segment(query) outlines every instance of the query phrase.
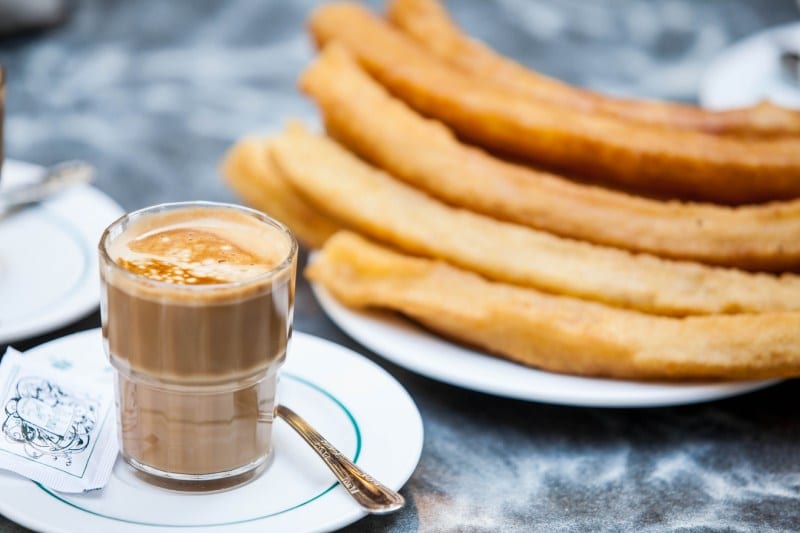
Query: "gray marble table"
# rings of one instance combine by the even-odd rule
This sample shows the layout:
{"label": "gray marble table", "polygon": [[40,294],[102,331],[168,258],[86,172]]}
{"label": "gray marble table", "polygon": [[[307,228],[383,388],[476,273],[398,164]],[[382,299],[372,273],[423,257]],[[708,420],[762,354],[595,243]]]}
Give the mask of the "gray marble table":
{"label": "gray marble table", "polygon": [[[352,342],[327,319],[302,280],[297,301],[296,328],[343,343],[381,364],[409,389],[423,416],[426,433],[421,463],[403,491],[410,506],[394,516],[367,518],[350,527],[350,531],[707,530],[800,530],[800,424],[797,381],[738,398],[697,406],[641,410],[578,409],[512,401],[454,388],[420,377],[384,361]],[[90,159],[99,169],[97,185],[128,209],[165,201],[188,199],[234,200],[216,172],[219,158],[232,141],[244,133],[275,130],[289,116],[314,117],[314,109],[294,88],[295,78],[312,55],[302,24],[315,1],[205,0],[81,0],[65,25],[47,32],[0,41],[0,62],[8,68],[7,153],[12,157],[45,164],[72,158]],[[541,71],[607,92],[692,101],[706,63],[729,43],[758,30],[799,17],[793,0],[494,0],[449,2],[458,19],[472,34]],[[96,313],[63,330],[16,344],[21,350],[66,333],[99,325]],[[0,517],[0,533],[22,530]]]}

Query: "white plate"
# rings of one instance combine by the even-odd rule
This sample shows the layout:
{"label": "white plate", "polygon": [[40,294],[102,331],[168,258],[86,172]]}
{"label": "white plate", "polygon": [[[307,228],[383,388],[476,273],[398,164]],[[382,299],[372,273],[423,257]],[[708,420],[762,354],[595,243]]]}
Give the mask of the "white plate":
{"label": "white plate", "polygon": [[[0,219],[0,343],[7,343],[53,330],[87,314],[99,304],[99,278],[96,248],[99,238],[106,226],[123,214],[122,209],[106,195],[91,186],[86,185],[75,187],[42,203]],[[43,167],[7,159],[3,165],[0,187],[6,187],[37,179],[43,171]]]}
{"label": "white plate", "polygon": [[[787,107],[800,108],[800,85],[791,81],[781,70],[778,47],[774,44],[776,38],[783,32],[791,32],[800,34],[800,23],[793,23],[762,31],[735,44],[720,54],[711,64],[702,79],[699,98],[702,105],[712,109],[724,109],[748,106],[765,99]],[[794,39],[800,42],[800,35],[794,35]]]}
{"label": "white plate", "polygon": [[780,380],[729,383],[679,384],[629,381],[571,376],[542,371],[526,367],[451,343],[392,313],[356,311],[347,308],[334,299],[323,287],[311,284],[316,296],[326,314],[347,334],[374,352],[403,367],[433,379],[468,389],[505,397],[563,405],[597,407],[651,407],[697,403],[736,395],[766,387]]}
{"label": "white plate", "polygon": [[[293,532],[331,530],[342,527],[365,515],[307,444],[280,420],[274,426],[275,459],[265,474],[247,485],[221,493],[197,494],[173,492],[151,486],[134,477],[122,461],[118,460],[108,485],[100,491],[78,495],[53,493],[17,475],[0,472],[0,514],[33,530],[50,532],[101,531],[105,533],[137,531],[160,531]],[[300,413],[343,453],[389,487],[400,490],[419,462],[423,439],[422,421],[414,402],[400,384],[378,366],[346,348],[306,334],[295,332],[279,386],[280,401]],[[55,367],[110,382],[112,374],[103,354],[99,329],[71,335],[28,351],[27,355],[48,360]]]}

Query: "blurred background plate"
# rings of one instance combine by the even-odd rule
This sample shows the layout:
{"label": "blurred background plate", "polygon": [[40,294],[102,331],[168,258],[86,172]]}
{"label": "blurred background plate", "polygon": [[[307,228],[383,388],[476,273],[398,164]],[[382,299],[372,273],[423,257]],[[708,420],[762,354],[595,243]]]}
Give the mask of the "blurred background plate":
{"label": "blurred background plate", "polygon": [[786,107],[800,108],[800,80],[792,77],[781,64],[781,43],[793,43],[800,53],[800,21],[762,31],[735,44],[720,54],[710,65],[702,79],[699,98],[702,105],[711,109],[725,109],[748,106],[765,99]]}
{"label": "blurred background plate", "polygon": [[[84,316],[99,305],[99,274],[96,248],[101,233],[109,223],[122,215],[123,211],[113,200],[95,188],[87,185],[75,187],[41,203],[0,218],[0,345],[50,331]],[[3,165],[0,189],[38,179],[45,170],[40,166],[13,160],[6,160]]]}

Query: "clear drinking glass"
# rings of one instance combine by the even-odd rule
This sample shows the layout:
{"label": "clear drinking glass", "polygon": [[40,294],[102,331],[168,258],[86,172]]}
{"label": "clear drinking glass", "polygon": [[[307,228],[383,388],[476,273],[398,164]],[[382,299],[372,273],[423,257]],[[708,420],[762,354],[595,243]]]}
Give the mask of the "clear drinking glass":
{"label": "clear drinking glass", "polygon": [[[101,309],[104,347],[115,372],[120,447],[123,458],[147,481],[176,490],[217,490],[241,484],[259,475],[267,466],[272,455],[271,436],[278,368],[284,361],[292,329],[297,253],[297,242],[286,226],[259,212],[239,206],[202,202],[187,202],[154,206],[125,215],[108,227],[100,239]],[[275,266],[253,278],[242,281],[192,285],[153,280],[118,264],[110,250],[132,228],[148,227],[150,233],[159,229],[160,220],[203,218],[204,222],[243,216],[263,225],[263,239],[272,240],[279,255]]]}

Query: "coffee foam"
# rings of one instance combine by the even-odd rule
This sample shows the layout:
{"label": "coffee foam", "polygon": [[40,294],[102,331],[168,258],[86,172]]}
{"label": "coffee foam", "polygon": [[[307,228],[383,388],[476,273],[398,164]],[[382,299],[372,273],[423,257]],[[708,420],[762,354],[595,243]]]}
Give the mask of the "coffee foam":
{"label": "coffee foam", "polygon": [[201,207],[149,215],[130,224],[123,233],[112,242],[108,249],[112,260],[127,270],[152,280],[181,285],[203,285],[246,281],[267,273],[283,261],[289,254],[291,245],[288,238],[278,229],[243,213],[217,208]]}

